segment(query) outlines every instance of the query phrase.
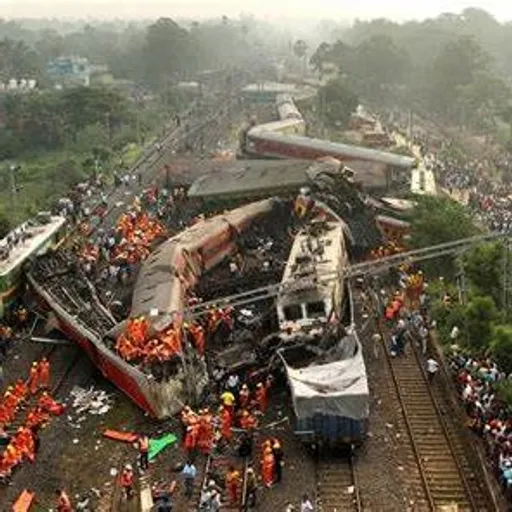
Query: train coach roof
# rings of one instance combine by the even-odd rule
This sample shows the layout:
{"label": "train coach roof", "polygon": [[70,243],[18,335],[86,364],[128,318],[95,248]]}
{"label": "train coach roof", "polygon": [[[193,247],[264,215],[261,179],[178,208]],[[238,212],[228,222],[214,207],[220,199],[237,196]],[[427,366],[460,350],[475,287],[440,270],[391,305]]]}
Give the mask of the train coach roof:
{"label": "train coach roof", "polygon": [[405,169],[412,169],[416,164],[416,159],[414,158],[393,153],[363,147],[296,135],[284,134],[273,132],[262,132],[257,126],[249,131],[248,136],[261,137],[270,142],[275,142],[290,146],[305,147],[312,150],[325,151],[325,154],[335,156],[340,153],[344,155],[346,160],[354,159],[358,159],[379,162],[388,165]]}
{"label": "train coach roof", "polygon": [[[285,192],[296,192],[301,187],[309,184],[314,181],[317,175],[333,166],[322,162],[312,162],[308,160],[288,160],[266,161],[240,161],[219,167],[216,171],[202,176],[194,181],[188,192],[189,197],[204,198],[236,198],[245,197],[249,194],[256,196],[268,196]],[[356,161],[351,163],[350,167],[356,174],[356,181],[361,182],[365,187],[374,188],[382,188],[386,185],[385,172],[385,164],[373,162]]]}
{"label": "train coach roof", "polygon": [[188,197],[243,197],[248,193],[259,193],[271,195],[276,191],[282,191],[288,189],[297,190],[309,181],[307,171],[312,162],[304,160],[285,160],[287,161],[240,162],[234,167],[200,177],[193,183],[188,192]]}

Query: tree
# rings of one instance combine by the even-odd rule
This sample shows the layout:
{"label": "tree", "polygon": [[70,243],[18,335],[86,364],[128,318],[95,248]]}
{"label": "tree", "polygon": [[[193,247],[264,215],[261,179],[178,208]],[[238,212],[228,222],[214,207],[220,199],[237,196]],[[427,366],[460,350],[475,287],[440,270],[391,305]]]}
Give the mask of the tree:
{"label": "tree", "polygon": [[146,40],[143,52],[143,57],[146,63],[147,81],[157,88],[162,88],[169,79],[177,77],[194,68],[195,62],[193,48],[194,43],[187,30],[182,28],[170,18],[161,18],[147,28]]}
{"label": "tree", "polygon": [[498,325],[495,326],[491,343],[491,352],[498,363],[501,370],[506,372],[508,374],[512,372],[512,325]]}
{"label": "tree", "polygon": [[310,59],[310,64],[313,68],[315,70],[321,73],[323,65],[326,61],[331,51],[331,45],[323,41],[319,46],[315,52]]}
{"label": "tree", "polygon": [[430,67],[431,103],[434,108],[439,111],[447,111],[453,114],[456,110],[455,106],[460,92],[460,88],[469,86],[474,82],[477,73],[486,72],[489,68],[490,57],[485,53],[473,37],[464,36],[445,45],[434,59]]}
{"label": "tree", "polygon": [[359,104],[359,100],[356,94],[350,89],[349,89],[341,79],[335,79],[330,81],[323,87],[319,89],[317,97],[318,109],[322,116],[333,126],[345,126],[350,118],[351,113],[353,113]]}
{"label": "tree", "polygon": [[293,51],[296,56],[300,59],[303,59],[306,55],[308,47],[307,43],[304,40],[300,39],[294,43],[293,47]]}
{"label": "tree", "polygon": [[469,346],[477,352],[483,352],[489,347],[493,334],[493,329],[492,324],[497,319],[498,313],[494,302],[491,297],[474,296],[469,302],[466,308],[465,315],[466,320],[467,338]]}
{"label": "tree", "polygon": [[11,228],[11,224],[9,218],[9,217],[2,209],[0,212],[0,239],[3,239],[9,232]]}
{"label": "tree", "polygon": [[499,304],[501,300],[502,280],[502,268],[503,246],[498,243],[480,244],[462,258],[463,267],[476,295],[492,297],[495,303]]}
{"label": "tree", "polygon": [[414,215],[411,221],[412,227],[412,235],[409,243],[412,248],[419,248],[439,244],[473,236],[479,232],[471,218],[466,211],[461,205],[450,199],[440,197],[424,196],[415,199],[416,203],[414,210]]}

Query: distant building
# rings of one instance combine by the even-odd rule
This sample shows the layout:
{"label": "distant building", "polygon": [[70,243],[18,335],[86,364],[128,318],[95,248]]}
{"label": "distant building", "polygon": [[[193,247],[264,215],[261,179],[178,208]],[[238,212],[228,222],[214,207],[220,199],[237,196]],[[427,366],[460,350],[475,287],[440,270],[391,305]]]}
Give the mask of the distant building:
{"label": "distant building", "polygon": [[57,87],[90,86],[91,66],[87,58],[79,57],[57,57],[49,61],[47,68],[47,73],[54,82]]}

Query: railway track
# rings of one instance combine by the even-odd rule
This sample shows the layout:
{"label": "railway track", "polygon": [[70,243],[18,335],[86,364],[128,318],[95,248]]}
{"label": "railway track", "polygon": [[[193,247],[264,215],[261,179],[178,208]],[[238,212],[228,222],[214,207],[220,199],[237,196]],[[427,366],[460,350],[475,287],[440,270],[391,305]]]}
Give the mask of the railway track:
{"label": "railway track", "polygon": [[[457,505],[459,511],[485,512],[495,510],[482,490],[480,482],[477,486],[474,472],[466,461],[466,449],[461,440],[460,428],[448,425],[437,403],[414,345],[411,353],[404,357],[392,358],[386,345],[384,349],[398,397],[414,459],[419,471],[419,482],[412,473],[406,476],[406,481],[414,491],[417,507],[421,510],[436,510],[444,506]],[[381,324],[382,341],[388,338]],[[418,492],[421,487],[423,492]]]}
{"label": "railway track", "polygon": [[197,504],[197,510],[200,511],[200,503],[202,490],[207,488],[209,482],[213,475],[222,476],[226,475],[230,466],[232,466],[239,471],[242,477],[242,483],[239,489],[239,498],[237,504],[230,503],[227,493],[223,493],[222,502],[220,510],[224,512],[239,512],[247,510],[247,496],[246,494],[247,488],[246,484],[247,480],[247,470],[250,464],[249,458],[240,459],[227,455],[210,455],[206,459],[202,475],[202,485],[195,488],[199,491],[194,497]]}
{"label": "railway track", "polygon": [[362,512],[363,510],[361,499],[359,494],[355,469],[355,463],[353,454],[349,454],[337,456],[333,454],[325,455],[321,456],[317,462],[317,483],[316,510],[319,512]]}

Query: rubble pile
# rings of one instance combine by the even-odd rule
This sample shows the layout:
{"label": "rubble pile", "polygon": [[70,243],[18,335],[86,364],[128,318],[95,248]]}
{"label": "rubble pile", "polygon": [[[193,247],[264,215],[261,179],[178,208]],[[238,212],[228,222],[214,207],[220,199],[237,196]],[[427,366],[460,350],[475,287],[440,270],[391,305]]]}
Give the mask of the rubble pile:
{"label": "rubble pile", "polygon": [[113,401],[112,397],[102,390],[97,390],[92,386],[88,389],[86,389],[76,386],[70,391],[70,405],[74,411],[74,417],[68,414],[68,420],[71,425],[79,428],[80,423],[86,420],[87,414],[94,415],[104,415],[113,407]]}

